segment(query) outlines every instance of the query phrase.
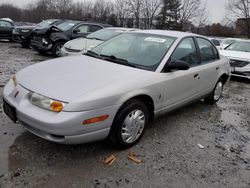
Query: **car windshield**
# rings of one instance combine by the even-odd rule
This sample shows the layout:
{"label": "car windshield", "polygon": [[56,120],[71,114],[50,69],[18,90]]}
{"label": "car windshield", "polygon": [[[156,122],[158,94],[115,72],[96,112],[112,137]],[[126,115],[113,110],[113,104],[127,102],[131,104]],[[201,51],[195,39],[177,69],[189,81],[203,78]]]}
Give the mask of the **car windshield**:
{"label": "car windshield", "polygon": [[52,24],[52,23],[56,21],[57,20],[45,20],[41,22],[37,25],[40,27],[47,27]]}
{"label": "car windshield", "polygon": [[177,38],[167,36],[157,35],[152,34],[134,33],[125,33],[114,38],[108,41],[103,43],[95,48],[91,51],[93,56],[98,58],[103,57],[108,57],[110,58],[105,60],[111,61],[111,57],[113,59],[121,60],[127,64],[125,65],[132,65],[136,67],[148,70],[155,71],[169,49],[176,39]]}
{"label": "car windshield", "polygon": [[232,39],[228,39],[224,41],[223,40],[222,44],[227,44],[225,45],[229,44],[231,44],[236,41]]}
{"label": "car windshield", "polygon": [[60,24],[57,26],[56,27],[63,31],[66,31],[70,29],[75,26],[78,22],[72,21],[66,21],[68,22],[64,22]]}
{"label": "car windshield", "polygon": [[103,29],[101,30],[100,30],[88,35],[86,38],[91,39],[95,39],[99,40],[104,41],[108,40],[123,33],[125,31],[121,29]]}
{"label": "car windshield", "polygon": [[250,40],[249,42],[247,41],[240,41],[236,42],[227,47],[226,50],[239,51],[246,52],[250,52]]}

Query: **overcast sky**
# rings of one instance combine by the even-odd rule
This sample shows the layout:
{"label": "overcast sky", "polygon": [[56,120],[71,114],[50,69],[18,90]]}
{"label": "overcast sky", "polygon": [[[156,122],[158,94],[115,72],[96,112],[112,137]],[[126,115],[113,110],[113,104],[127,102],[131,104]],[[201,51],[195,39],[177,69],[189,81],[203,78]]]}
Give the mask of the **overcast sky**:
{"label": "overcast sky", "polygon": [[[225,4],[227,0],[202,0],[203,2],[207,1],[208,9],[210,13],[210,18],[211,22],[222,22],[225,16]],[[0,0],[0,4],[3,3],[12,3],[17,5],[21,7],[30,2],[33,2],[37,0]],[[82,0],[77,0],[80,1]]]}

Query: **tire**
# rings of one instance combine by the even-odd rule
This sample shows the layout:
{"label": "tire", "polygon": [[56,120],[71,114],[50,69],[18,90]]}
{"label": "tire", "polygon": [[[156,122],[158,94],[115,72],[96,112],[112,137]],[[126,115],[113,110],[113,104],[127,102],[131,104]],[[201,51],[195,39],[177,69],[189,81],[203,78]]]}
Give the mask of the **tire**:
{"label": "tire", "polygon": [[118,112],[116,116],[112,125],[109,137],[109,139],[112,143],[112,144],[121,149],[123,149],[131,147],[137,143],[143,135],[149,120],[149,113],[147,108],[145,104],[139,100],[137,100],[133,99],[124,104]]}
{"label": "tire", "polygon": [[218,79],[220,80],[216,83],[214,90],[204,99],[206,103],[211,104],[216,104],[214,103],[218,102],[222,95],[224,84],[223,80],[222,79]]}
{"label": "tire", "polygon": [[61,55],[60,50],[63,46],[64,44],[65,43],[60,41],[58,42],[57,42],[53,45],[52,50],[52,55],[56,57],[60,57]]}

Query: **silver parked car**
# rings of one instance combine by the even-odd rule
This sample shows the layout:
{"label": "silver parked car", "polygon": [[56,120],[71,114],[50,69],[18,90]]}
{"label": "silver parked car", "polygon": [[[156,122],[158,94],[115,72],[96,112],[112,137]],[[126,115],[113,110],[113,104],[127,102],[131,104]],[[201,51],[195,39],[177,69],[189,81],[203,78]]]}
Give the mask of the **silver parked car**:
{"label": "silver parked car", "polygon": [[13,77],[4,88],[4,111],[14,122],[18,121],[22,123],[27,130],[45,139],[59,143],[72,144],[91,142],[108,138],[115,144],[123,148],[131,147],[141,138],[149,121],[155,116],[165,113],[194,101],[204,98],[206,102],[213,104],[219,100],[222,94],[223,86],[230,76],[230,67],[227,58],[220,57],[216,47],[207,39],[201,36],[187,33],[172,31],[146,30],[123,34],[101,44],[83,56],[73,56],[55,59],[36,64],[22,70]]}

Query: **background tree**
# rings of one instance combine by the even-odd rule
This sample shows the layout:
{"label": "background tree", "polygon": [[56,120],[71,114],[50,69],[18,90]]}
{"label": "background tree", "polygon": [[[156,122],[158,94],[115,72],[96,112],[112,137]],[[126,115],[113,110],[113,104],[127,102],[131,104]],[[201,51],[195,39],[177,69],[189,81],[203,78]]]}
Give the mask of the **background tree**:
{"label": "background tree", "polygon": [[144,27],[145,29],[149,29],[153,28],[153,22],[155,18],[158,13],[161,3],[161,0],[143,0],[142,7],[143,11],[142,15],[144,19]]}
{"label": "background tree", "polygon": [[183,0],[182,3],[180,10],[180,23],[179,21],[180,30],[184,30],[188,29],[187,27],[194,19],[198,17],[201,10],[200,10],[202,5],[201,2],[201,0]]}
{"label": "background tree", "polygon": [[250,38],[250,1],[248,0],[230,0],[228,4],[227,3],[227,8],[229,12],[233,18],[230,19],[237,19],[240,21],[238,25],[239,29],[240,27],[242,31],[243,29],[244,34],[249,38]]}
{"label": "background tree", "polygon": [[162,3],[163,4],[160,12],[157,19],[157,21],[158,19],[157,28],[162,29],[168,29],[179,30],[180,11],[181,5],[181,0],[163,0]]}

